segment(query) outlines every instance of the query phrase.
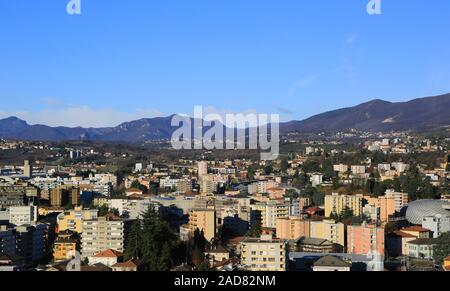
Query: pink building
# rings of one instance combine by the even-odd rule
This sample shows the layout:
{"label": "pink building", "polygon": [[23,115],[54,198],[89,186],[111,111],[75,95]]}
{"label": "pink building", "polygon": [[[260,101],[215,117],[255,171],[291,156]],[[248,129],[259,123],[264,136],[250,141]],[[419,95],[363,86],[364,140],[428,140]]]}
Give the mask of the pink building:
{"label": "pink building", "polygon": [[353,254],[368,254],[374,252],[384,255],[385,251],[385,236],[384,229],[376,226],[377,225],[368,225],[365,224],[361,225],[353,225],[347,227],[347,252]]}

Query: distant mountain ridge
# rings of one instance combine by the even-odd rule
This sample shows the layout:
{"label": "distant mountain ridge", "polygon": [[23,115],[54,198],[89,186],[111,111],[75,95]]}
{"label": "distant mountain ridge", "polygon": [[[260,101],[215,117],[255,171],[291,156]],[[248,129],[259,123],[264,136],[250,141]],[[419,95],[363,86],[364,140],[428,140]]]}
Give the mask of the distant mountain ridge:
{"label": "distant mountain ridge", "polygon": [[281,124],[280,128],[281,132],[285,133],[294,131],[303,132],[340,131],[342,130],[353,129],[365,131],[417,130],[426,130],[450,125],[450,94],[416,99],[406,102],[398,102],[394,103],[381,100],[375,100],[352,107],[331,111],[317,115],[302,121],[293,121]]}
{"label": "distant mountain ridge", "polygon": [[[352,107],[335,110],[317,115],[302,121],[293,121],[280,124],[280,133],[297,132],[307,132],[338,131],[353,129],[368,131],[419,130],[435,129],[439,127],[450,126],[450,94],[416,99],[406,102],[400,102],[394,103],[381,100],[375,100]],[[15,117],[11,117],[0,120],[0,138],[39,141],[55,141],[84,140],[114,142],[137,142],[152,141],[164,139],[170,139],[176,128],[171,126],[172,115],[167,117],[147,118],[123,123],[115,127],[93,128],[86,128],[52,127],[44,125],[30,125],[25,121]]]}

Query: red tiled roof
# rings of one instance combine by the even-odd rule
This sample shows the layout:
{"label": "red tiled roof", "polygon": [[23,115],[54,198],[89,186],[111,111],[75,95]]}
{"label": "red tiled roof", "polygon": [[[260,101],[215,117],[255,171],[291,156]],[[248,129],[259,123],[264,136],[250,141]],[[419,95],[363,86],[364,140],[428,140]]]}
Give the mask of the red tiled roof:
{"label": "red tiled roof", "polygon": [[405,238],[416,238],[416,236],[412,235],[411,234],[400,231],[394,231],[393,233],[398,236]]}
{"label": "red tiled roof", "polygon": [[113,257],[114,258],[122,257],[123,255],[123,253],[115,250],[109,249],[104,251],[103,251],[95,255],[94,257],[99,258],[109,258]]}
{"label": "red tiled roof", "polygon": [[125,262],[121,262],[117,263],[112,266],[114,268],[136,268],[138,267],[137,263],[132,260]]}
{"label": "red tiled roof", "polygon": [[410,231],[427,232],[431,230],[424,228],[420,226],[409,226],[411,227],[406,227],[401,229],[401,231]]}
{"label": "red tiled roof", "polygon": [[129,188],[131,189],[127,189],[126,192],[137,192],[142,193],[143,191],[139,189],[135,188]]}

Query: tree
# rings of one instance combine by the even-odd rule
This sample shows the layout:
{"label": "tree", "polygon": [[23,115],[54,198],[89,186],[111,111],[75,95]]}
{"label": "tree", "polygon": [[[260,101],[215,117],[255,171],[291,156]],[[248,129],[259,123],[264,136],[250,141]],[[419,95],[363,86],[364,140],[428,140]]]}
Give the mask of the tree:
{"label": "tree", "polygon": [[280,163],[280,170],[283,172],[287,172],[285,171],[289,168],[289,164],[287,160],[288,159],[282,159]]}
{"label": "tree", "polygon": [[107,205],[100,205],[102,206],[98,207],[98,216],[102,217],[103,216],[107,215],[109,213],[109,209]]}
{"label": "tree", "polygon": [[261,212],[259,211],[254,211],[254,218],[252,224],[248,233],[247,232],[247,236],[252,237],[260,237],[262,232],[262,223]]}
{"label": "tree", "polygon": [[310,161],[305,161],[302,166],[302,168],[303,172],[308,173],[316,172],[320,172],[320,164],[318,162],[309,160]]}
{"label": "tree", "polygon": [[324,175],[326,177],[331,179],[336,176],[336,172],[334,171],[334,167],[332,161],[329,159],[327,159],[322,165],[322,172]]}
{"label": "tree", "polygon": [[252,180],[254,180],[255,174],[255,169],[253,167],[249,167],[247,171],[247,179],[251,181]]}
{"label": "tree", "polygon": [[141,222],[142,221],[138,220],[131,225],[130,231],[128,235],[127,246],[124,253],[124,259],[127,261],[133,259],[139,259],[142,255],[140,248],[141,234],[142,229],[141,228]]}
{"label": "tree", "polygon": [[272,174],[273,170],[273,168],[271,164],[267,164],[264,168],[264,173],[265,175],[269,175]]}
{"label": "tree", "polygon": [[436,264],[441,265],[443,264],[443,259],[450,255],[450,232],[447,232],[442,234],[439,238],[435,239],[433,250],[433,257],[435,261]]}
{"label": "tree", "polygon": [[143,215],[142,221],[136,222],[132,227],[126,250],[125,249],[126,258],[139,256],[149,271],[168,271],[174,265],[182,262],[183,256],[179,254],[180,244],[175,234],[172,233],[166,222],[162,220],[151,205]]}
{"label": "tree", "polygon": [[148,189],[147,188],[147,187],[143,185],[136,180],[132,182],[131,187],[131,188],[135,188],[140,190],[144,192],[145,193],[146,193]]}
{"label": "tree", "polygon": [[319,191],[315,191],[315,192],[312,197],[312,200],[313,204],[317,206],[324,205],[325,201],[325,195],[324,193]]}
{"label": "tree", "polygon": [[346,206],[341,212],[339,215],[339,221],[342,221],[352,219],[354,216],[354,211],[348,207]]}

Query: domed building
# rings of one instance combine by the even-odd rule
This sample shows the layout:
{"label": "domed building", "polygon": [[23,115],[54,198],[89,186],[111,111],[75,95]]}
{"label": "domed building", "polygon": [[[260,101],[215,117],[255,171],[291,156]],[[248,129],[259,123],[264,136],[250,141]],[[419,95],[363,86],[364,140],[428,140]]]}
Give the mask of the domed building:
{"label": "domed building", "polygon": [[447,216],[450,215],[450,203],[442,200],[418,200],[408,204],[406,208],[405,216],[408,222],[412,224],[418,225],[422,224],[423,217],[439,215]]}

